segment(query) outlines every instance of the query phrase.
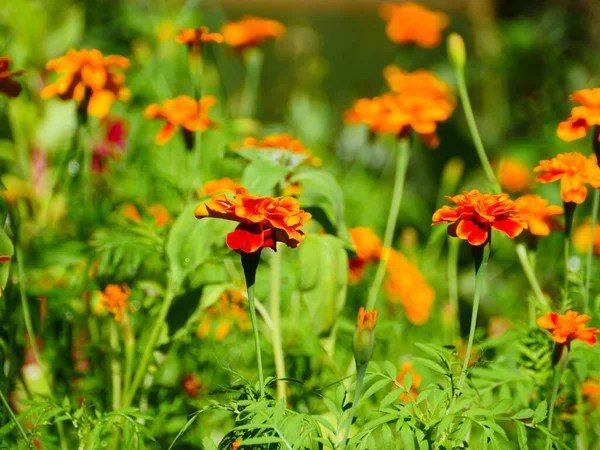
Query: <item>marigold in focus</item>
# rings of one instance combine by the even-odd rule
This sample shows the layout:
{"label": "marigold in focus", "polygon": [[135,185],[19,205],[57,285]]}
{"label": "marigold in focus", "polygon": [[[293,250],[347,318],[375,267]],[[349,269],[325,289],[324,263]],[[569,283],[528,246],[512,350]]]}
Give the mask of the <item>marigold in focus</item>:
{"label": "marigold in focus", "polygon": [[412,3],[404,3],[400,4],[392,3],[383,3],[380,8],[380,15],[387,22],[386,33],[389,39],[394,42],[400,44],[405,44],[414,43],[421,47],[428,48],[432,48],[438,46],[441,42],[443,30],[448,27],[450,21],[448,16],[445,13],[432,11],[418,4]]}
{"label": "marigold in focus", "polygon": [[220,179],[207,181],[202,188],[201,195],[206,196],[212,196],[219,193],[228,192],[235,192],[236,189],[242,186],[237,182],[227,177],[225,177]]}
{"label": "marigold in focus", "polygon": [[[410,388],[408,393],[402,393],[399,397],[399,401],[404,402],[409,402],[412,400],[416,400],[418,396],[418,389],[422,382],[422,378],[418,372],[414,368],[413,364],[410,362],[404,362],[401,366],[400,371],[396,377],[396,383],[405,388],[404,379],[406,374],[410,372],[412,379],[412,384]],[[394,385],[393,389],[397,389],[398,387]]]}
{"label": "marigold in focus", "polygon": [[595,377],[591,377],[586,380],[582,385],[582,394],[588,401],[592,403],[598,408],[600,408],[600,378]]}
{"label": "marigold in focus", "polygon": [[[574,246],[578,252],[585,253],[589,250],[591,233],[591,220],[588,220],[574,230],[572,238]],[[593,248],[593,253],[600,256],[600,224],[595,225],[593,240],[592,242]]]}
{"label": "marigold in focus", "polygon": [[195,216],[200,219],[208,217],[219,218],[240,222],[235,230],[227,235],[227,246],[233,250],[248,253],[252,253],[266,247],[276,250],[276,242],[282,242],[293,248],[297,247],[305,238],[301,227],[313,216],[299,208],[298,201],[292,197],[264,197],[250,195],[245,188],[237,188],[232,201],[224,194],[214,195],[210,201],[199,205],[195,211]]}
{"label": "marigold in focus", "polygon": [[214,128],[216,124],[208,115],[209,110],[216,104],[217,99],[213,96],[204,96],[198,101],[188,96],[179,96],[175,98],[163,101],[163,105],[152,104],[147,107],[144,113],[145,117],[151,119],[162,119],[166,121],[165,125],[158,133],[155,138],[155,143],[161,145],[167,142],[177,130],[181,126],[185,132],[205,131],[209,128]]}
{"label": "marigold in focus", "polygon": [[250,320],[247,312],[244,307],[246,301],[246,297],[241,291],[233,289],[228,289],[222,293],[216,306],[212,306],[207,308],[205,316],[200,323],[196,333],[198,337],[202,339],[207,337],[210,333],[216,320],[216,326],[214,326],[214,337],[215,341],[222,341],[230,332],[234,322],[241,331],[246,332],[250,330],[251,326]]}
{"label": "marigold in focus", "polygon": [[537,319],[537,324],[544,329],[552,332],[552,338],[556,343],[569,345],[571,341],[578,339],[590,345],[596,344],[597,339],[595,335],[600,333],[600,329],[596,328],[586,328],[584,324],[591,320],[591,317],[585,314],[579,314],[575,311],[569,310],[563,315],[554,312],[546,314]]}
{"label": "marigold in focus", "polygon": [[531,171],[531,167],[517,159],[509,158],[505,158],[500,163],[498,167],[498,181],[503,189],[510,192],[526,192],[531,189],[533,182],[533,177]]}
{"label": "marigold in focus", "polygon": [[[593,89],[587,89],[575,91],[569,98],[572,101],[581,105],[574,107],[571,111],[571,115],[567,120],[562,122],[558,125],[557,132],[558,137],[565,141],[570,142],[584,137],[592,126],[600,125],[600,87]],[[600,134],[598,137],[600,141]]]}
{"label": "marigold in focus", "polygon": [[7,56],[2,56],[4,57],[0,57],[0,92],[1,92],[9,97],[17,97],[20,93],[22,89],[21,84],[11,78],[25,73],[25,71],[9,71],[11,58]]}
{"label": "marigold in focus", "polygon": [[203,45],[209,43],[222,43],[224,39],[220,33],[211,33],[207,27],[203,26],[198,28],[182,28],[179,33],[175,38],[176,43],[186,44],[191,54],[201,54]]}
{"label": "marigold in focus", "polygon": [[266,41],[272,39],[280,39],[285,33],[285,26],[279,21],[252,16],[246,16],[237,21],[231,21],[224,24],[221,30],[224,40],[226,44],[239,50],[242,50],[251,47],[257,46]]}
{"label": "marigold in focus", "polygon": [[509,198],[508,194],[482,194],[476,189],[451,197],[447,196],[446,198],[457,205],[456,207],[444,206],[436,211],[432,218],[433,225],[445,222],[451,224],[448,228],[448,235],[466,240],[473,246],[483,245],[488,241],[491,230],[501,231],[511,238],[518,236],[527,227],[527,223],[518,214],[518,206]]}
{"label": "marigold in focus", "polygon": [[532,235],[541,236],[548,236],[552,230],[562,229],[562,224],[554,218],[563,214],[564,212],[562,207],[555,205],[548,205],[548,201],[540,196],[536,195],[524,195],[514,201],[519,215],[528,225],[528,230]]}
{"label": "marigold in focus", "polygon": [[125,284],[118,285],[114,284],[110,284],[105,287],[104,291],[99,293],[100,301],[96,306],[96,312],[99,312],[105,309],[114,315],[116,321],[121,321],[125,315],[128,307],[127,301],[130,294],[130,288]]}
{"label": "marigold in focus", "polygon": [[89,94],[89,102],[87,106],[87,113],[91,116],[103,118],[107,115],[114,101],[129,99],[130,95],[129,91],[124,85],[125,78],[123,74],[115,72],[115,69],[124,69],[130,66],[129,60],[123,56],[113,55],[105,56],[97,49],[87,49],[77,50],[71,49],[66,55],[49,61],[46,65],[46,70],[53,71],[63,74],[58,81],[43,88],[40,95],[43,99],[56,96],[63,100],[75,99],[80,106]]}
{"label": "marigold in focus", "polygon": [[571,202],[577,204],[583,203],[587,195],[587,190],[586,183],[595,188],[600,188],[600,168],[598,167],[596,155],[592,155],[588,158],[580,153],[563,153],[549,160],[541,160],[533,172],[545,172],[538,175],[535,180],[545,183],[553,182],[560,179],[561,183],[560,191],[562,200],[567,203]]}
{"label": "marigold in focus", "polygon": [[322,163],[320,158],[312,156],[312,151],[304,147],[304,146],[299,140],[288,134],[282,133],[280,134],[270,134],[261,139],[250,137],[245,138],[242,142],[236,146],[241,148],[250,147],[261,149],[272,149],[285,150],[291,153],[307,156],[303,163],[319,167]]}
{"label": "marigold in focus", "polygon": [[382,243],[378,236],[368,227],[356,227],[349,230],[350,238],[354,246],[356,253],[356,257],[349,259],[349,282],[354,285],[361,280],[364,274],[365,268],[368,263],[378,261],[381,256],[382,248]]}

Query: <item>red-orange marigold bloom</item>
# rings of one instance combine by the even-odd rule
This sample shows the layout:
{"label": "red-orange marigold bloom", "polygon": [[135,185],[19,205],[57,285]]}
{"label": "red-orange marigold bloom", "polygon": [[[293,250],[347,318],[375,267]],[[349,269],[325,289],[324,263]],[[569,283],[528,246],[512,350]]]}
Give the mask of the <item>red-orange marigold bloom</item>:
{"label": "red-orange marigold bloom", "polygon": [[382,250],[382,243],[378,236],[368,227],[356,227],[349,230],[350,238],[354,246],[356,253],[356,257],[349,259],[349,280],[351,284],[356,284],[362,279],[366,264],[379,260]]}
{"label": "red-orange marigold bloom", "polygon": [[288,134],[281,133],[279,134],[271,134],[259,139],[252,137],[248,137],[243,140],[241,144],[235,145],[239,147],[253,147],[261,149],[275,149],[286,150],[292,153],[304,155],[307,156],[303,163],[317,166],[323,164],[320,158],[312,156],[312,151],[304,147],[301,141]]}
{"label": "red-orange marigold bloom", "polygon": [[562,207],[555,205],[548,205],[548,201],[540,196],[528,194],[521,197],[514,201],[519,215],[528,225],[528,231],[532,234],[538,236],[548,236],[552,230],[562,229],[562,224],[554,218],[563,214],[564,212]]}
{"label": "red-orange marigold bloom", "polygon": [[518,214],[518,206],[509,198],[508,194],[482,194],[475,189],[452,197],[447,196],[446,198],[457,205],[456,207],[444,206],[436,211],[432,218],[433,225],[444,222],[451,223],[448,229],[448,234],[467,241],[474,246],[485,244],[492,229],[501,231],[511,238],[518,236],[527,227],[527,223]]}
{"label": "red-orange marigold bloom", "polygon": [[582,394],[587,400],[596,405],[597,408],[600,408],[600,378],[594,377],[587,379],[582,385]]}
{"label": "red-orange marigold bloom", "polygon": [[390,3],[383,3],[380,8],[380,15],[387,22],[386,33],[389,39],[396,43],[403,44],[414,43],[421,47],[428,48],[432,48],[438,46],[442,38],[442,31],[449,26],[449,18],[445,13],[432,11],[420,5],[413,3],[404,3],[400,4]]}
{"label": "red-orange marigold bloom", "polygon": [[600,125],[600,87],[593,89],[587,89],[575,91],[569,98],[572,101],[581,105],[573,108],[571,111],[571,115],[567,120],[562,122],[558,125],[557,132],[558,137],[565,141],[569,142],[584,137],[592,126],[596,125]]}
{"label": "red-orange marigold bloom", "polygon": [[[409,390],[409,393],[402,393],[399,397],[400,402],[409,402],[412,400],[416,400],[418,396],[418,388],[421,386],[422,378],[418,372],[414,368],[413,364],[410,362],[404,362],[401,366],[400,371],[396,377],[396,381],[400,386],[405,387],[404,382],[405,374],[410,373],[412,377],[412,384]],[[395,390],[398,386],[393,386]]]}
{"label": "red-orange marigold bloom", "polygon": [[219,193],[228,192],[235,192],[236,189],[242,186],[237,182],[227,177],[225,177],[220,179],[207,181],[204,185],[201,192],[205,196],[211,196]]}
{"label": "red-orange marigold bloom", "polygon": [[580,153],[563,153],[549,160],[541,160],[538,166],[533,170],[536,172],[545,172],[538,175],[535,180],[545,183],[553,182],[560,179],[561,183],[561,197],[564,202],[569,202],[580,204],[584,202],[587,194],[587,189],[586,184],[589,184],[595,188],[600,188],[600,168],[598,167],[596,155],[592,155],[587,157]]}
{"label": "red-orange marigold bloom", "polygon": [[217,99],[213,96],[205,96],[197,101],[188,96],[179,96],[173,99],[164,100],[162,107],[157,104],[152,104],[147,107],[144,113],[145,117],[151,119],[164,119],[166,123],[156,136],[155,141],[156,144],[164,144],[170,139],[180,126],[184,129],[191,132],[200,131],[204,131],[217,125],[208,115],[209,110],[216,104]]}
{"label": "red-orange marigold bloom", "polygon": [[568,344],[572,341],[578,339],[592,346],[597,340],[594,334],[600,334],[600,329],[596,328],[586,328],[584,324],[591,320],[591,317],[585,314],[579,314],[575,311],[569,310],[563,315],[554,312],[546,314],[537,319],[537,324],[542,328],[552,332],[552,337],[555,342],[559,344]]}
{"label": "red-orange marigold bloom", "polygon": [[360,331],[368,330],[373,331],[376,325],[377,318],[379,313],[377,309],[370,311],[366,311],[364,307],[360,306],[357,318],[357,329]]}
{"label": "red-orange marigold bloom", "polygon": [[224,24],[221,30],[226,44],[237,49],[244,49],[248,47],[256,46],[270,39],[278,39],[285,34],[285,26],[279,21],[251,16],[246,16],[237,21],[231,21]]}
{"label": "red-orange marigold bloom", "polygon": [[200,53],[203,45],[209,43],[222,43],[224,39],[220,33],[211,33],[207,27],[203,26],[198,28],[182,28],[179,33],[175,38],[176,43],[187,44],[189,51]]}
{"label": "red-orange marigold bloom", "polygon": [[269,247],[276,251],[276,242],[284,242],[287,246],[295,248],[305,239],[302,230],[304,223],[310,219],[312,215],[299,208],[298,201],[292,197],[264,197],[250,195],[246,188],[237,188],[232,201],[224,194],[215,195],[209,202],[202,203],[195,209],[195,216],[200,219],[207,217],[220,218],[240,222],[235,230],[227,235],[227,246],[233,250],[251,253],[265,247]]}
{"label": "red-orange marigold bloom", "polygon": [[531,189],[533,182],[532,168],[518,159],[506,158],[500,162],[497,173],[498,177],[498,181],[503,189],[510,192],[525,192]]}
{"label": "red-orange marigold bloom", "polygon": [[[588,219],[586,222],[574,229],[572,238],[574,247],[581,253],[585,253],[589,250],[591,234],[591,220]],[[596,224],[594,231],[593,240],[591,244],[593,245],[593,253],[600,256],[600,225]]]}
{"label": "red-orange marigold bloom", "polygon": [[130,288],[124,284],[120,285],[110,284],[105,287],[104,291],[99,293],[100,299],[100,303],[97,304],[96,311],[98,312],[105,308],[111,313],[114,314],[116,321],[121,321],[125,314],[128,306],[127,301],[130,294]]}
{"label": "red-orange marigold bloom", "polygon": [[127,100],[130,95],[129,90],[124,85],[125,78],[123,74],[114,72],[114,68],[123,69],[129,67],[129,60],[123,56],[113,55],[105,56],[97,49],[87,49],[77,50],[71,49],[66,55],[49,61],[46,65],[47,70],[64,74],[58,81],[43,88],[40,94],[42,98],[57,96],[63,100],[75,99],[81,105],[89,92],[89,100],[87,111],[89,115],[102,118],[107,115],[113,102],[117,100]]}
{"label": "red-orange marigold bloom", "polygon": [[24,74],[26,71],[10,71],[10,57],[6,56],[0,58],[0,92],[10,97],[17,97],[20,93],[22,88],[20,84],[12,79],[12,77]]}

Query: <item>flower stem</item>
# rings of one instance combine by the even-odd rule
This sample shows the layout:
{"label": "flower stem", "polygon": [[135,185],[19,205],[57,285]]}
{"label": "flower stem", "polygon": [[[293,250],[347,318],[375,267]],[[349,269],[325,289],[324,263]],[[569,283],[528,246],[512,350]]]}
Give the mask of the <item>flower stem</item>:
{"label": "flower stem", "polygon": [[135,352],[135,336],[133,332],[131,322],[128,315],[126,313],[122,321],[123,331],[125,351],[125,369],[124,386],[123,391],[128,392],[131,384],[133,371]]}
{"label": "flower stem", "polygon": [[[392,198],[384,236],[383,248],[388,249],[392,247],[393,238],[401,203],[410,154],[409,152],[410,148],[409,140],[405,138],[398,139],[396,169],[395,180],[393,190]],[[382,256],[379,261],[374,281],[369,290],[366,310],[372,310],[375,306],[385,273],[387,256]]]}
{"label": "flower stem", "polygon": [[458,263],[460,243],[459,239],[449,238],[448,241],[449,248],[448,255],[448,283],[449,299],[451,310],[451,318],[452,322],[451,329],[451,336],[453,341],[460,336],[460,322],[458,290]]}
{"label": "flower stem", "polygon": [[[569,353],[568,345],[556,344],[555,351],[559,349],[560,357],[554,367],[553,384],[549,407],[548,420],[548,431],[551,432],[553,424],[553,417],[560,381],[568,365]],[[545,449],[548,450],[551,448],[551,439],[549,435],[546,441],[546,445]]]}
{"label": "flower stem", "polygon": [[[516,252],[526,277],[539,303],[539,306],[545,311],[549,311],[549,304],[542,291],[537,279],[533,268],[530,262],[526,246],[523,242],[516,245]],[[530,300],[530,310],[533,310],[533,315],[532,322],[535,323],[535,306]]]}
{"label": "flower stem", "polygon": [[6,398],[0,389],[0,398],[6,409],[11,419],[14,423],[17,428],[25,441],[29,449],[34,448],[31,443],[25,431],[12,410]]}
{"label": "flower stem", "polygon": [[583,312],[588,315],[590,300],[590,289],[592,269],[592,264],[594,247],[595,227],[596,229],[598,211],[600,203],[600,189],[594,189],[594,194],[593,199],[591,221],[590,239],[586,257],[586,267],[584,291],[584,305]]}
{"label": "flower stem", "polygon": [[250,48],[245,51],[243,55],[246,71],[246,76],[242,100],[240,107],[240,116],[248,118],[253,118],[255,114],[256,104],[260,83],[263,61],[263,53],[261,49],[257,48]]}
{"label": "flower stem", "polygon": [[121,366],[119,359],[119,342],[117,325],[115,320],[111,320],[110,329],[110,335],[109,339],[111,351],[111,359],[110,363],[112,383],[112,406],[115,411],[120,408],[122,391]]}
{"label": "flower stem", "polygon": [[345,450],[350,431],[355,415],[361,392],[368,363],[358,366],[357,367],[357,375],[355,393],[351,410],[348,422],[348,426],[346,428],[343,440],[342,441],[341,450]]}
{"label": "flower stem", "polygon": [[285,379],[286,375],[284,354],[282,345],[281,330],[280,292],[280,263],[281,259],[280,252],[275,251],[272,256],[270,266],[270,295],[272,327],[272,342],[275,365],[277,394],[277,399],[286,398],[286,383]]}

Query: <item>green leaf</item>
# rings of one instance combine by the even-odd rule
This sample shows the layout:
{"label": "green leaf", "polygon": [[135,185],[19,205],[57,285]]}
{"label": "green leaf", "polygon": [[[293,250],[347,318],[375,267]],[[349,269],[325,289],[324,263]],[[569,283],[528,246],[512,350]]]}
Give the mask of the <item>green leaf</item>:
{"label": "green leaf", "polygon": [[446,375],[448,371],[438,364],[428,359],[417,357],[413,357],[413,360],[418,363],[425,366],[434,371],[442,375]]}
{"label": "green leaf", "polygon": [[505,414],[512,406],[512,400],[507,398],[503,398],[505,399],[500,400],[497,405],[493,408],[492,412],[494,416]]}
{"label": "green leaf", "polygon": [[404,446],[403,448],[407,450],[413,450],[415,449],[414,440],[414,434],[411,429],[407,426],[406,425],[401,429],[400,434]]}
{"label": "green leaf", "polygon": [[269,162],[257,160],[249,164],[244,171],[242,175],[241,183],[252,195],[271,196],[275,195],[275,188],[285,177],[288,172],[286,167],[274,164]]}
{"label": "green leaf", "polygon": [[386,387],[390,385],[390,381],[386,378],[378,381],[371,385],[363,395],[362,394],[360,399],[365,400],[377,392]]}
{"label": "green leaf", "polygon": [[286,149],[266,148],[245,147],[235,152],[244,158],[254,162],[266,162],[270,164],[278,165],[286,167],[290,169],[296,168],[306,160],[308,156],[300,153],[294,153]]}
{"label": "green leaf", "polygon": [[[14,254],[14,247],[10,239],[5,232],[4,229],[0,229],[0,255],[4,256],[8,256],[12,257]],[[10,267],[10,262],[8,261],[0,264],[0,289],[4,289],[7,283],[9,275]]]}
{"label": "green leaf", "polygon": [[380,409],[384,409],[385,408],[393,403],[398,401],[399,397],[401,391],[400,391],[396,389],[391,391],[383,398],[383,399],[380,404]]}
{"label": "green leaf", "polygon": [[520,450],[529,450],[529,448],[527,444],[528,438],[527,431],[525,426],[522,422],[518,421],[513,422],[515,423],[517,433],[517,437]]}
{"label": "green leaf", "polygon": [[543,400],[537,407],[533,416],[533,422],[536,423],[540,423],[542,422],[546,419],[548,411],[548,405],[546,400]]}
{"label": "green leaf", "polygon": [[531,409],[527,408],[517,412],[517,413],[512,416],[512,418],[517,420],[522,419],[527,419],[532,418],[535,412]]}

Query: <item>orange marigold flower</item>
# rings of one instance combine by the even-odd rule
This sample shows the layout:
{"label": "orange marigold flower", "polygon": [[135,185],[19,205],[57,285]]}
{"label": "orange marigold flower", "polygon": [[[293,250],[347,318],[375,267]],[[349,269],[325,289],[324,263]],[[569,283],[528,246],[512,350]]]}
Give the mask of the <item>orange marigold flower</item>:
{"label": "orange marigold flower", "polygon": [[537,319],[537,324],[542,328],[552,332],[552,337],[555,342],[559,344],[570,344],[571,341],[578,339],[590,345],[596,344],[596,340],[595,334],[600,334],[600,329],[596,328],[586,328],[584,324],[591,320],[591,317],[585,314],[579,314],[575,311],[569,310],[563,315],[556,313],[549,313],[544,315]]}
{"label": "orange marigold flower", "polygon": [[592,155],[587,157],[580,153],[563,153],[549,160],[541,160],[533,172],[547,172],[537,175],[536,180],[546,184],[560,179],[561,183],[561,197],[564,202],[569,202],[580,204],[584,202],[587,194],[587,189],[586,184],[589,184],[595,188],[600,188],[600,168],[598,167],[596,155]]}
{"label": "orange marigold flower", "polygon": [[170,139],[180,126],[189,132],[202,131],[215,127],[216,123],[208,115],[209,110],[216,104],[217,99],[213,96],[205,96],[197,101],[188,96],[180,96],[173,99],[164,100],[162,107],[157,104],[152,104],[147,107],[144,113],[145,117],[151,119],[164,119],[166,123],[156,136],[155,141],[156,144],[164,144]]}
{"label": "orange marigold flower", "polygon": [[26,73],[23,70],[19,71],[9,71],[11,58],[7,56],[2,56],[4,57],[0,57],[0,92],[10,97],[17,97],[20,93],[22,88],[20,84],[16,81],[11,78]]}
{"label": "orange marigold flower", "polygon": [[366,311],[364,307],[360,307],[358,314],[357,321],[357,329],[360,331],[368,330],[373,331],[375,327],[378,315],[378,310]]}
{"label": "orange marigold flower", "polygon": [[228,192],[234,192],[238,188],[242,186],[237,182],[227,177],[225,177],[218,180],[211,180],[206,182],[202,188],[201,195],[206,196],[211,196],[219,193]]}
{"label": "orange marigold flower", "polygon": [[438,46],[442,38],[442,31],[448,27],[450,21],[448,16],[444,13],[440,12],[434,12],[420,5],[413,3],[404,3],[400,4],[390,3],[383,3],[380,8],[380,15],[387,22],[386,33],[389,39],[396,43],[403,44],[414,43],[421,47],[428,48],[432,48]]}
{"label": "orange marigold flower", "polygon": [[183,377],[182,383],[184,390],[189,397],[194,398],[198,396],[203,387],[200,382],[199,377],[195,374],[190,374]]}
{"label": "orange marigold flower", "polygon": [[600,87],[593,89],[587,89],[575,91],[569,98],[573,102],[578,103],[583,106],[574,107],[571,111],[571,115],[567,120],[560,123],[557,129],[557,134],[559,138],[565,141],[570,142],[584,137],[592,126],[600,125]]}
{"label": "orange marigold flower", "polygon": [[195,216],[200,219],[207,217],[220,218],[240,222],[235,230],[227,235],[227,246],[233,250],[248,253],[252,253],[266,247],[276,250],[276,242],[284,242],[287,246],[295,248],[305,239],[301,227],[313,216],[299,208],[298,201],[292,197],[264,197],[250,195],[246,188],[237,188],[232,201],[224,194],[215,195],[209,202],[202,203],[195,209]]}
{"label": "orange marigold flower", "polygon": [[252,147],[260,149],[272,149],[285,150],[296,154],[305,155],[306,157],[303,164],[309,164],[317,167],[323,163],[320,158],[312,156],[312,151],[304,147],[304,145],[299,140],[288,134],[282,133],[280,134],[270,134],[261,139],[250,137],[245,138],[242,142],[236,146],[241,148],[248,147]]}
{"label": "orange marigold flower", "polygon": [[[413,364],[410,362],[404,362],[401,366],[400,371],[396,377],[396,381],[400,386],[405,387],[404,380],[406,374],[410,372],[412,379],[412,384],[409,390],[409,393],[402,393],[399,397],[400,402],[409,402],[412,400],[416,400],[418,396],[418,389],[422,382],[422,378],[418,372],[414,368]],[[398,389],[395,385],[393,389]]]}
{"label": "orange marigold flower", "polygon": [[232,450],[236,450],[241,446],[242,442],[241,440],[236,440],[232,445]]}
{"label": "orange marigold flower", "polygon": [[43,88],[40,94],[42,98],[57,96],[63,100],[74,99],[81,105],[89,94],[89,100],[87,111],[89,115],[102,118],[107,115],[113,102],[117,100],[127,100],[130,95],[129,90],[124,85],[125,78],[123,74],[114,72],[114,68],[123,69],[129,67],[129,60],[123,56],[113,55],[105,56],[97,49],[87,49],[77,50],[71,49],[66,55],[49,61],[46,65],[47,70],[64,74],[58,81]]}
{"label": "orange marigold flower", "polygon": [[205,316],[200,323],[196,333],[199,338],[206,338],[210,333],[213,327],[213,323],[215,318],[217,319],[217,324],[215,328],[214,337],[215,341],[222,341],[230,332],[234,322],[241,331],[246,332],[250,330],[251,326],[250,320],[247,312],[243,306],[246,302],[246,298],[242,292],[234,289],[228,289],[222,293],[216,306],[212,306],[207,308]]}
{"label": "orange marigold flower", "polygon": [[509,158],[505,158],[500,163],[498,167],[498,181],[503,189],[510,192],[525,192],[530,190],[533,183],[533,179],[531,167],[517,159]]}
{"label": "orange marigold flower", "polygon": [[223,26],[221,30],[224,40],[226,44],[237,49],[241,50],[258,45],[268,40],[281,38],[285,33],[285,26],[279,21],[251,16],[246,16],[237,21],[226,22]]}
{"label": "orange marigold flower", "polygon": [[527,223],[518,214],[518,206],[509,198],[508,194],[482,194],[475,189],[452,197],[447,196],[446,198],[457,205],[456,207],[444,206],[436,211],[432,218],[433,225],[445,222],[452,224],[448,227],[448,234],[467,241],[475,247],[487,243],[491,229],[501,231],[511,238],[518,236],[527,227]]}
{"label": "orange marigold flower", "polygon": [[204,44],[211,43],[222,43],[224,39],[220,33],[211,33],[207,27],[203,26],[198,28],[182,28],[179,33],[175,38],[176,42],[187,45],[190,52],[200,54]]}
{"label": "orange marigold flower", "polygon": [[130,288],[125,284],[120,285],[110,284],[105,287],[104,291],[99,293],[100,301],[96,307],[96,311],[99,312],[104,308],[114,315],[116,321],[121,321],[125,314],[128,306],[127,301],[130,294]]}
{"label": "orange marigold flower", "polygon": [[600,408],[600,378],[595,377],[591,377],[586,380],[582,385],[582,394],[587,400],[596,405],[597,408]]}
{"label": "orange marigold flower", "polygon": [[562,224],[553,217],[562,215],[564,212],[562,207],[555,205],[548,205],[548,201],[540,196],[536,195],[524,195],[514,201],[519,215],[528,225],[528,231],[532,234],[538,236],[548,236],[552,230],[562,229]]}
{"label": "orange marigold flower", "polygon": [[381,256],[382,248],[382,243],[378,236],[368,227],[356,227],[349,230],[350,237],[356,252],[356,257],[349,259],[349,279],[352,284],[358,283],[362,278],[367,263],[378,261]]}
{"label": "orange marigold flower", "polygon": [[[585,223],[579,226],[574,230],[572,238],[574,246],[578,252],[582,253],[586,253],[588,250],[590,245],[591,229],[591,220],[588,219]],[[593,247],[593,253],[600,256],[600,225],[596,224],[592,243]]]}

